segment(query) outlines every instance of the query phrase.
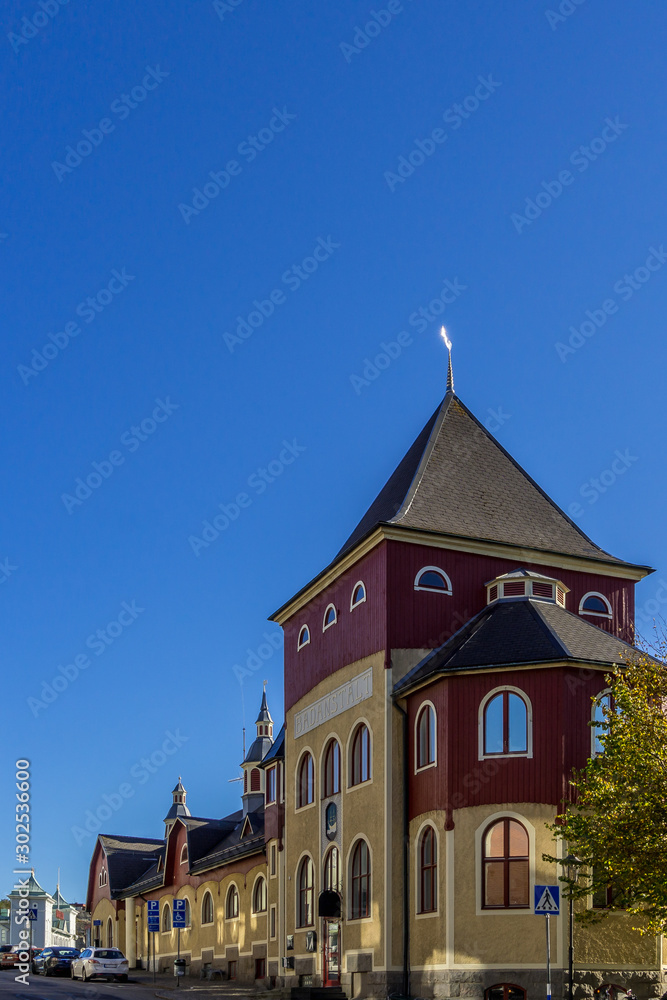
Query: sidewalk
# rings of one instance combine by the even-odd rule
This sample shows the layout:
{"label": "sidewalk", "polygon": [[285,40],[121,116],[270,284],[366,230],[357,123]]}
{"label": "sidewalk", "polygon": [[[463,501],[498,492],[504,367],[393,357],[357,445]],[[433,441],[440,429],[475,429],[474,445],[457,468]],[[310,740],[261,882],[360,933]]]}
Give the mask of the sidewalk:
{"label": "sidewalk", "polygon": [[189,997],[200,997],[204,1000],[243,1000],[261,993],[253,987],[233,982],[215,980],[210,982],[193,976],[174,977],[173,973],[159,972],[155,974],[155,983],[153,973],[145,970],[134,969],[130,971],[129,982],[155,989],[154,995],[165,1000],[176,1000],[179,994]]}

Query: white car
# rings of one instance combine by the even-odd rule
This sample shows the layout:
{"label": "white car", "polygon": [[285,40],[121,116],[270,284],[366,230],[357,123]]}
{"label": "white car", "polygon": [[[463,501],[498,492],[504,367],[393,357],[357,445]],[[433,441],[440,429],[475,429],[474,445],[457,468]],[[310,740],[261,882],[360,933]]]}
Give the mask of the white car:
{"label": "white car", "polygon": [[71,979],[81,978],[83,982],[100,976],[125,982],[128,978],[129,964],[122,952],[115,948],[86,948],[81,953],[71,964]]}

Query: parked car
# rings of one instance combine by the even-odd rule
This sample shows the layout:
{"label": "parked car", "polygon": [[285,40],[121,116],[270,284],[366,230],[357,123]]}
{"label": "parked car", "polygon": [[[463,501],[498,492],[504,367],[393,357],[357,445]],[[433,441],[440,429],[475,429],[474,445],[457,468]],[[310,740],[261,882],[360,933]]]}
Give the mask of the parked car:
{"label": "parked car", "polygon": [[69,974],[73,960],[79,957],[79,951],[73,948],[61,947],[48,947],[41,951],[38,955],[33,958],[33,969],[36,974],[41,974],[47,976],[59,974]]}
{"label": "parked car", "polygon": [[20,951],[25,950],[17,945],[4,945],[0,947],[0,968],[12,968],[17,964]]}
{"label": "parked car", "polygon": [[42,949],[36,946],[31,946],[31,970],[34,974],[36,972],[35,965],[35,960],[37,956],[41,953]]}
{"label": "parked car", "polygon": [[115,948],[85,948],[71,964],[70,971],[72,979],[81,978],[83,982],[96,977],[104,977],[124,982],[128,980],[129,963],[121,951]]}

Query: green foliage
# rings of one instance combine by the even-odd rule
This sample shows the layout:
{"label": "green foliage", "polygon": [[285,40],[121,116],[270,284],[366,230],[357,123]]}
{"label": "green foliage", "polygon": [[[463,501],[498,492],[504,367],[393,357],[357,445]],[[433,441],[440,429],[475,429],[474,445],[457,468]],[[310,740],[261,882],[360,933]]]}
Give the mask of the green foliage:
{"label": "green foliage", "polygon": [[667,929],[667,714],[667,666],[645,653],[638,652],[634,660],[618,666],[606,679],[613,697],[613,709],[605,708],[600,739],[604,751],[591,759],[583,770],[575,773],[571,783],[576,791],[575,800],[550,828],[556,838],[566,842],[566,851],[576,855],[582,863],[578,880],[563,879],[565,889],[575,900],[594,893],[598,901],[611,886],[609,909],[585,909],[576,919],[586,922],[599,920],[611,909],[625,909],[634,916],[634,926],[643,933],[661,933]]}

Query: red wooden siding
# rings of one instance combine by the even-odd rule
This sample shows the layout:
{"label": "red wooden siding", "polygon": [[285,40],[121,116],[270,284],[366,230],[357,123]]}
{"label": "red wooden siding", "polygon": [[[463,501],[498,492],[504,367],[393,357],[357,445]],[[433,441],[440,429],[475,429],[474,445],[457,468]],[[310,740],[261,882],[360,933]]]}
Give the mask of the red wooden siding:
{"label": "red wooden siding", "polygon": [[[290,619],[284,626],[285,694],[285,710],[289,709],[318,683],[345,665],[386,647],[386,568],[385,563],[386,543],[382,543],[363,558],[326,590]],[[350,611],[352,590],[360,579],[366,587],[366,601]],[[335,605],[338,615],[338,622],[322,632],[324,611],[331,602]],[[297,651],[298,634],[305,623],[310,630],[310,643]]]}
{"label": "red wooden siding", "polygon": [[[566,610],[577,613],[581,598],[589,591],[598,591],[610,599],[613,615],[612,620],[584,616],[593,624],[626,638],[634,617],[634,582],[623,579],[530,564],[516,558],[504,559],[392,541],[387,544],[388,614],[389,648],[437,648],[487,604],[486,583],[500,575],[520,567],[562,580],[571,590],[566,596]],[[414,590],[414,580],[419,569],[428,565],[438,566],[448,574],[452,584],[452,596]]]}
{"label": "red wooden siding", "polygon": [[[431,685],[411,695],[408,700],[409,731],[410,815],[412,819],[433,808],[448,810],[484,804],[519,802],[548,803],[558,810],[563,799],[570,796],[569,780],[573,768],[582,768],[590,756],[592,699],[605,688],[604,672],[588,669],[546,668],[532,670],[469,674],[440,678]],[[533,758],[517,757],[478,760],[478,707],[489,692],[500,685],[511,685],[525,692],[532,706]],[[415,773],[415,722],[421,706],[426,699],[434,703],[437,715],[437,766]]]}

